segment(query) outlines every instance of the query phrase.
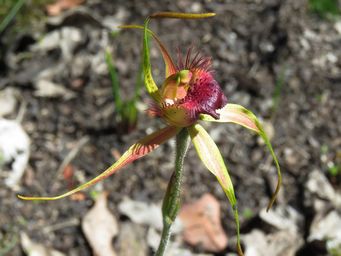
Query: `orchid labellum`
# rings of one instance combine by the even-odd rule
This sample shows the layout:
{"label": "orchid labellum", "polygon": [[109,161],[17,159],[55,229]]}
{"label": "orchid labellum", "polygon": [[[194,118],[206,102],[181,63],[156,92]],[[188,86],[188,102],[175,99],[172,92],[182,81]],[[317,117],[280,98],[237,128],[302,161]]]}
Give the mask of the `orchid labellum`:
{"label": "orchid labellum", "polygon": [[[119,160],[98,176],[84,184],[66,193],[52,197],[36,197],[18,196],[24,200],[54,200],[63,198],[91,186],[109,176],[126,165],[142,157],[156,149],[160,145],[175,136],[177,140],[175,170],[171,178],[164,200],[162,209],[164,221],[164,228],[159,248],[155,255],[163,255],[170,233],[170,227],[176,216],[180,205],[180,187],[184,159],[188,146],[188,141],[192,141],[200,159],[210,172],[216,177],[232,206],[236,224],[237,236],[237,248],[239,255],[243,255],[240,244],[239,223],[237,203],[232,182],[227,168],[218,147],[200,123],[200,121],[238,124],[256,133],[263,139],[273,158],[278,172],[278,181],[276,189],[268,205],[268,209],[273,205],[281,184],[281,175],[278,161],[271,145],[260,123],[252,112],[239,105],[228,103],[226,98],[220,86],[213,76],[211,68],[211,59],[203,57],[198,53],[194,54],[190,48],[185,58],[179,60],[176,65],[160,40],[148,27],[150,20],[164,18],[187,19],[198,19],[212,17],[214,13],[193,14],[186,13],[161,12],[149,16],[145,21],[143,26],[137,25],[125,25],[120,27],[126,29],[139,29],[143,31],[143,65],[145,86],[153,101],[148,111],[151,115],[163,119],[167,126],[147,136],[131,146],[122,156]],[[155,40],[161,51],[165,64],[165,79],[162,85],[157,86],[152,75],[149,50],[149,35]]]}

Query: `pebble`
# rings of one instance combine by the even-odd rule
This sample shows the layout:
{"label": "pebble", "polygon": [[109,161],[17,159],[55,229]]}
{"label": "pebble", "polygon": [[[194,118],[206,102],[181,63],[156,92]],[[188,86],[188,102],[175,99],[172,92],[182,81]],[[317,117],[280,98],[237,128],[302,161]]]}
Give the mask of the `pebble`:
{"label": "pebble", "polygon": [[314,219],[311,225],[310,229],[310,233],[307,239],[310,243],[315,240],[323,241],[327,241],[327,245],[328,251],[336,250],[341,248],[341,215],[336,210],[332,211],[322,218],[318,214]]}
{"label": "pebble", "polygon": [[131,223],[123,223],[121,226],[118,238],[117,239],[118,255],[123,255],[146,256],[148,255],[147,250],[147,246],[145,238],[145,229],[139,225]]}
{"label": "pebble", "polygon": [[2,117],[13,113],[17,104],[17,100],[15,96],[15,92],[13,88],[8,87],[8,88],[5,89],[0,91],[0,117]]}

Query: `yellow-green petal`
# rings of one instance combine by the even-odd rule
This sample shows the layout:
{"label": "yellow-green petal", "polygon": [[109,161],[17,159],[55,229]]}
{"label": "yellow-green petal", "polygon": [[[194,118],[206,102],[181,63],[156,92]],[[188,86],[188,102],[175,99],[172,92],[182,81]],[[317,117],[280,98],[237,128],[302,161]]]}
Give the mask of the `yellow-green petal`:
{"label": "yellow-green petal", "polygon": [[138,142],[134,144],[122,155],[120,159],[99,175],[93,179],[68,192],[57,196],[47,197],[35,197],[18,195],[19,198],[25,200],[55,200],[63,198],[71,195],[77,192],[87,188],[108,177],[114,173],[118,170],[130,163],[138,159],[151,152],[158,147],[158,146],[177,134],[180,129],[172,126],[168,126],[151,134],[142,139]]}
{"label": "yellow-green petal", "polygon": [[255,115],[251,111],[247,109],[242,106],[235,104],[226,104],[223,108],[217,111],[220,115],[220,119],[215,119],[208,115],[202,114],[200,117],[201,120],[215,122],[229,123],[233,123],[238,124],[255,132],[260,136],[261,136],[270,152],[274,160],[276,168],[277,168],[278,180],[275,192],[273,194],[268,205],[267,210],[271,208],[275,200],[280,189],[281,184],[282,180],[281,176],[281,172],[278,160],[271,144],[262,126]]}
{"label": "yellow-green petal", "polygon": [[208,170],[215,176],[222,187],[232,207],[235,219],[237,232],[237,247],[239,255],[243,255],[240,244],[239,216],[238,215],[237,202],[234,191],[233,185],[226,166],[219,150],[215,143],[203,127],[198,124],[188,127],[188,129],[191,138],[199,157],[202,161]]}

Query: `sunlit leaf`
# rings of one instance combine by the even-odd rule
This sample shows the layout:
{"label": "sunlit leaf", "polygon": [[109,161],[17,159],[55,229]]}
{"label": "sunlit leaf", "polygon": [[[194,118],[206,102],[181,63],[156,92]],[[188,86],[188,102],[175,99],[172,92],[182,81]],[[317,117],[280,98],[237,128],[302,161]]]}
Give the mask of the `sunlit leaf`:
{"label": "sunlit leaf", "polygon": [[99,175],[93,179],[89,181],[70,191],[60,195],[51,197],[30,197],[18,195],[19,198],[25,200],[55,200],[63,198],[71,195],[79,191],[89,187],[102,180],[108,177],[126,165],[140,158],[156,149],[159,145],[163,143],[175,135],[176,135],[179,130],[177,127],[168,126],[147,136],[138,142],[134,144],[122,155],[120,159]]}
{"label": "sunlit leaf", "polygon": [[222,187],[232,207],[235,219],[237,232],[237,246],[239,254],[243,255],[240,244],[239,218],[238,214],[237,203],[232,182],[230,177],[226,166],[219,150],[215,143],[209,135],[201,125],[197,124],[189,127],[188,130],[191,138],[199,157],[210,172],[215,175],[217,179]]}
{"label": "sunlit leaf", "polygon": [[252,112],[241,106],[236,104],[228,104],[221,109],[217,111],[220,115],[220,118],[217,120],[208,115],[202,114],[200,117],[201,120],[207,121],[229,123],[235,123],[245,127],[256,132],[260,136],[261,136],[269,150],[274,160],[277,170],[278,178],[278,182],[274,193],[268,205],[267,210],[271,208],[276,198],[280,188],[282,180],[280,168],[278,160],[275,154],[271,144],[262,126],[255,115]]}

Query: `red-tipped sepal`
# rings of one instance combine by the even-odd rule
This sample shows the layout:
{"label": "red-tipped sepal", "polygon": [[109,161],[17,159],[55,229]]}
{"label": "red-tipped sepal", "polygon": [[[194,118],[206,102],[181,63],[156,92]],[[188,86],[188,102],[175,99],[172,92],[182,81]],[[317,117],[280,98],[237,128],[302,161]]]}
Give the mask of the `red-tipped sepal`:
{"label": "red-tipped sepal", "polygon": [[93,179],[89,181],[70,191],[60,195],[51,197],[30,197],[18,195],[19,198],[25,200],[55,200],[63,198],[71,195],[79,191],[87,188],[108,177],[113,174],[118,170],[130,163],[142,157],[156,149],[160,145],[178,133],[179,129],[175,127],[168,126],[149,135],[144,138],[138,142],[134,144],[122,155],[120,159],[99,175]]}

